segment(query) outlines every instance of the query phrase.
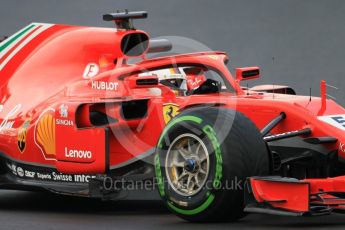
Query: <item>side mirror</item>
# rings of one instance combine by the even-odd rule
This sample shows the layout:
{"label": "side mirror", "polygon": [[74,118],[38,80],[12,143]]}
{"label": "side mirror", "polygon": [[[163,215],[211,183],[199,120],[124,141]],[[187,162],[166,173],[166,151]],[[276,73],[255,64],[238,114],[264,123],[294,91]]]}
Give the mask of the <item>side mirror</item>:
{"label": "side mirror", "polygon": [[159,80],[157,76],[153,75],[149,75],[151,76],[132,76],[128,78],[128,83],[130,88],[134,89],[135,88],[151,88],[156,86],[159,84]]}
{"label": "side mirror", "polygon": [[236,79],[238,82],[246,80],[256,79],[260,77],[260,68],[258,67],[244,67],[242,68],[236,68]]}

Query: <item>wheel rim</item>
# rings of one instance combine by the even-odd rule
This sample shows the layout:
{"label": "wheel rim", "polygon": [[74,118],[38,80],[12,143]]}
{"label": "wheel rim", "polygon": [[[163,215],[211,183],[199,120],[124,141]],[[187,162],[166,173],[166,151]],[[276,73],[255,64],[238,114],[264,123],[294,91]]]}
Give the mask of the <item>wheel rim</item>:
{"label": "wheel rim", "polygon": [[198,193],[202,189],[205,184],[208,177],[209,171],[209,154],[207,149],[204,143],[200,138],[193,134],[182,134],[175,139],[170,146],[167,153],[165,168],[168,181],[169,185],[174,191],[183,196],[192,196]]}

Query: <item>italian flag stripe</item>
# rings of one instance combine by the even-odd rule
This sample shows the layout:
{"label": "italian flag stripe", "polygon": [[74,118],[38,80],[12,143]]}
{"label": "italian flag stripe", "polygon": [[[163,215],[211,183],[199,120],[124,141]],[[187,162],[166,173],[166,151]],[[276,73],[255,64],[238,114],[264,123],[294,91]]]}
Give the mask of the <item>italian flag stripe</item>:
{"label": "italian flag stripe", "polygon": [[7,40],[9,41],[5,41],[0,47],[0,52],[4,51],[7,47],[16,42],[19,38],[23,36],[29,31],[36,26],[34,25],[36,24],[32,24],[26,27],[22,30],[20,31],[16,34],[15,34],[9,38]]}
{"label": "italian flag stripe", "polygon": [[0,58],[0,63],[1,63],[15,50],[16,50],[17,47],[31,35],[40,28],[43,26],[39,26],[37,27],[36,27],[28,33],[13,46],[7,53]]}
{"label": "italian flag stripe", "polygon": [[0,72],[10,60],[25,46],[32,40],[36,37],[41,33],[52,26],[54,24],[33,23],[21,30],[4,41],[4,42],[5,43],[0,45]]}

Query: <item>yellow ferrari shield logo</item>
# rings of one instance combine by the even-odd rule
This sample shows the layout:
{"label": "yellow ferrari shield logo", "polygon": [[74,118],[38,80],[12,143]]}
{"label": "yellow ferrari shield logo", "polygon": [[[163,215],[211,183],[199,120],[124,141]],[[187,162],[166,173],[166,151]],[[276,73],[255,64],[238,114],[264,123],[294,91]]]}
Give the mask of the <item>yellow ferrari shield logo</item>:
{"label": "yellow ferrari shield logo", "polygon": [[163,107],[163,114],[164,120],[166,124],[177,115],[179,114],[179,106],[176,104],[168,103],[170,104],[164,104]]}

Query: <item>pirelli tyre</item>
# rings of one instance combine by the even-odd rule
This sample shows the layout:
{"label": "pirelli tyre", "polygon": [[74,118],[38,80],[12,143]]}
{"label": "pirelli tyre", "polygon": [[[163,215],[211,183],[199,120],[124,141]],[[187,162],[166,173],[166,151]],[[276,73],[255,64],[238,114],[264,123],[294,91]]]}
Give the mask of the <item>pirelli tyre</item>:
{"label": "pirelli tyre", "polygon": [[240,112],[223,108],[201,107],[184,111],[169,122],[163,131],[159,140],[154,161],[159,193],[169,209],[176,214],[186,220],[196,222],[234,221],[244,216],[244,190],[244,183],[247,177],[254,176],[267,175],[269,171],[269,156],[267,148],[259,131],[253,122]]}

